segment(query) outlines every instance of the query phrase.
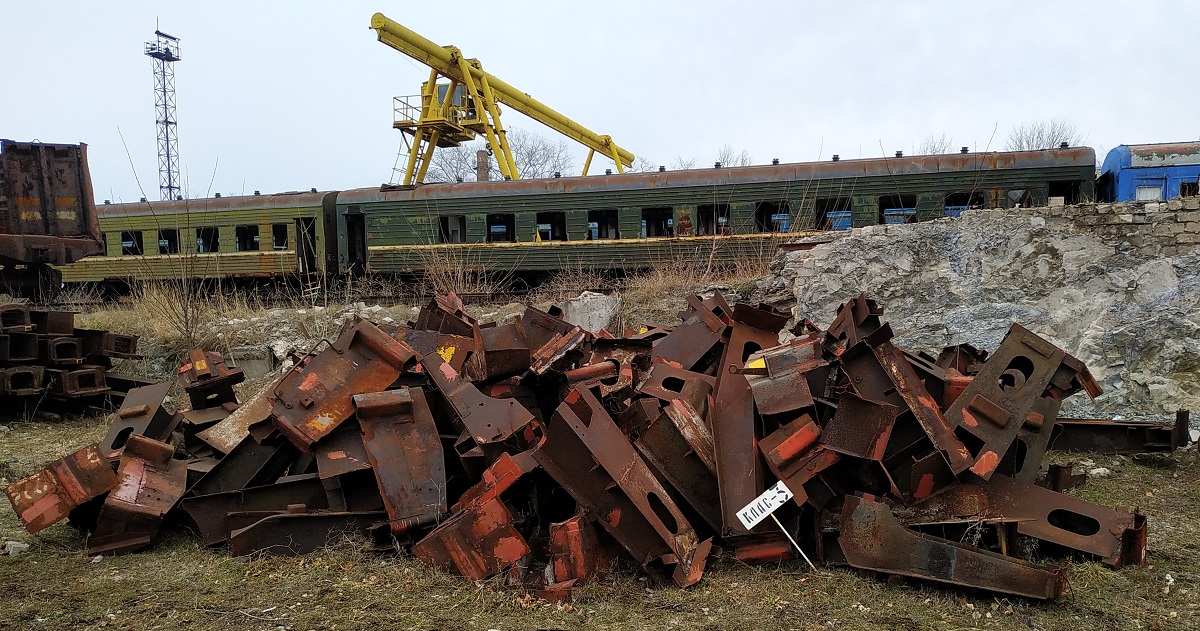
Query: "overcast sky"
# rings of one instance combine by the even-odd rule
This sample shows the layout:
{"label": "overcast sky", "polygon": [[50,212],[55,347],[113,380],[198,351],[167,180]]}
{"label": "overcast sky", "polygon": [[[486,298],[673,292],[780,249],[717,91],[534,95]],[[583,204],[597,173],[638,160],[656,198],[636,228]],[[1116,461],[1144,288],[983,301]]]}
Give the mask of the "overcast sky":
{"label": "overcast sky", "polygon": [[[1029,2],[645,2],[357,2],[69,2],[4,0],[0,10],[0,138],[87,143],[97,201],[159,197],[152,64],[142,49],[157,27],[182,39],[182,60],[176,64],[180,155],[186,190],[191,196],[374,186],[390,180],[401,134],[391,128],[392,96],[417,93],[429,70],[375,40],[369,18],[377,10],[439,44],[458,46],[488,71],[642,157],[668,166],[682,157],[709,166],[724,143],[749,151],[756,163],[874,156],[914,150],[929,134],[948,134],[954,147],[1002,149],[1009,129],[1023,121],[1057,118],[1072,121],[1099,152],[1120,144],[1200,139],[1200,70],[1196,69],[1200,2],[1033,1]],[[506,125],[553,134],[515,112],[507,113]]]}

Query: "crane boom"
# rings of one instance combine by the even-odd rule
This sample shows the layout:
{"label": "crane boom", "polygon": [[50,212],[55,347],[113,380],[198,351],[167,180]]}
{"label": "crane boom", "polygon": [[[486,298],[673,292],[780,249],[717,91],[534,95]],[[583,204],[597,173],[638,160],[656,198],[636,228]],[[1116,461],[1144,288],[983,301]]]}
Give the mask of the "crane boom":
{"label": "crane boom", "polygon": [[[612,159],[620,172],[632,165],[635,155],[615,144],[610,136],[597,134],[484,70],[478,60],[465,58],[456,46],[440,46],[380,13],[371,17],[371,28],[377,31],[379,41],[432,68],[430,80],[423,89],[420,121],[398,128],[411,128],[418,145],[413,148],[405,178],[407,185],[422,179],[434,146],[456,146],[466,132],[484,133],[505,177],[518,178],[499,118],[498,104],[506,105],[582,144],[590,149],[583,172],[585,176],[593,155],[599,153]],[[473,124],[458,125],[459,120],[447,114],[459,86],[465,86],[467,94],[482,106],[479,111],[472,105],[470,109]],[[435,84],[438,74],[450,80],[449,88],[440,95]],[[484,112],[492,117],[490,122]]]}

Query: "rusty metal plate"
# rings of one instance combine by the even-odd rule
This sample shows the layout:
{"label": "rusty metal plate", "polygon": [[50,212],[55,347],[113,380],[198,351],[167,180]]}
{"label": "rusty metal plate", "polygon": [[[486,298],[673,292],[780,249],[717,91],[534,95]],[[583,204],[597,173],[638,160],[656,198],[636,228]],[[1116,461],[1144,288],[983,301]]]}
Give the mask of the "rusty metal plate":
{"label": "rusty metal plate", "polygon": [[311,448],[311,453],[316,461],[318,474],[323,479],[372,468],[363,440],[359,424],[355,419],[348,419],[339,425]]}
{"label": "rusty metal plate", "polygon": [[227,492],[254,486],[271,483],[278,479],[296,457],[298,452],[291,444],[277,437],[273,444],[260,444],[247,436],[243,441],[223,458],[189,490],[189,495],[204,495]]}
{"label": "rusty metal plate", "polygon": [[715,310],[707,305],[697,296],[689,296],[688,301],[690,311],[683,314],[683,323],[655,342],[652,355],[668,360],[688,370],[693,369],[705,355],[709,353],[725,334],[728,323],[722,316],[728,316],[728,307],[722,314],[720,306]]}
{"label": "rusty metal plate", "polygon": [[1188,444],[1188,410],[1179,412],[1175,424],[1147,421],[1092,419],[1058,419],[1053,438],[1047,448],[1059,451],[1073,451],[1112,454],[1130,454],[1173,451]]}
{"label": "rusty metal plate", "polygon": [[30,533],[35,533],[66,517],[72,509],[114,488],[119,480],[98,445],[93,444],[80,449],[70,455],[50,463],[40,471],[9,486],[5,491],[17,516]]}
{"label": "rusty metal plate", "polygon": [[1122,507],[1111,509],[1002,475],[995,475],[980,487],[987,493],[991,514],[1016,521],[1018,533],[1096,556],[1105,564],[1116,567],[1145,564],[1146,550],[1146,521],[1144,516]]}
{"label": "rusty metal plate", "polygon": [[475,330],[477,326],[475,320],[466,314],[462,300],[453,292],[443,295],[435,295],[432,301],[419,312],[415,326],[417,330],[431,331],[450,334],[474,339],[476,334]]}
{"label": "rusty metal plate", "polygon": [[835,317],[828,330],[829,334],[840,342],[846,348],[851,347],[877,332],[882,326],[880,317],[884,312],[876,301],[866,298],[864,293],[838,306]]}
{"label": "rusty metal plate", "polygon": [[804,486],[819,473],[836,463],[840,458],[839,454],[826,448],[818,442],[821,435],[820,427],[807,415],[803,415],[799,418],[760,440],[758,446],[768,466],[778,479],[782,481],[793,494],[795,503],[802,506],[809,498]]}
{"label": "rusty metal plate", "polygon": [[479,445],[504,441],[519,432],[536,419],[517,399],[494,399],[485,395],[476,387],[437,356],[424,356],[420,361],[438,390],[448,403],[463,426],[470,434],[474,442]]}
{"label": "rusty metal plate", "polygon": [[691,525],[597,399],[585,389],[577,388],[570,393],[556,410],[545,437],[533,455],[539,464],[595,519],[645,568],[674,565],[672,578],[680,586],[689,586],[701,578],[711,540],[700,541]]}
{"label": "rusty metal plate", "polygon": [[413,546],[413,555],[426,564],[451,570],[473,580],[483,580],[500,572],[531,552],[529,545],[514,527],[512,514],[500,499],[494,498],[474,504],[453,515]]}
{"label": "rusty metal plate", "polygon": [[235,512],[258,511],[285,512],[290,505],[302,505],[313,510],[327,508],[326,492],[316,474],[306,474],[285,479],[269,485],[201,496],[185,498],[180,503],[180,508],[192,521],[200,535],[203,545],[214,546],[225,542],[230,531],[227,522],[227,515]]}
{"label": "rusty metal plate", "polygon": [[1066,575],[1063,569],[1044,566],[986,551],[970,546],[911,531],[903,527],[885,504],[866,498],[849,496],[845,499],[841,529],[838,541],[848,563],[856,568],[919,578],[962,587],[970,587],[1044,600],[1057,598],[1066,587]]}
{"label": "rusty metal plate", "polygon": [[549,524],[549,552],[551,572],[556,583],[572,582],[572,586],[584,584],[593,579],[602,579],[616,561],[616,555],[610,546],[601,542],[600,537],[592,522],[578,516],[561,522]]}
{"label": "rusty metal plate", "polygon": [[476,352],[467,363],[467,372],[472,379],[478,381],[498,379],[503,377],[522,374],[531,367],[532,358],[529,346],[524,336],[523,326],[516,322],[502,326],[481,328],[479,338],[482,343],[482,353]]}
{"label": "rusty metal plate", "polygon": [[236,410],[219,423],[198,433],[196,437],[223,454],[229,453],[249,435],[249,426],[268,420],[271,414],[272,404],[269,395],[279,384],[281,377],[257,392],[247,400],[241,403]]}
{"label": "rusty metal plate", "polygon": [[694,509],[715,532],[719,532],[722,525],[712,437],[701,416],[683,399],[675,399],[664,408],[663,412],[644,429],[634,443],[638,451],[664,484],[669,485]]}
{"label": "rusty metal plate", "polygon": [[435,422],[423,392],[420,388],[402,388],[385,392],[356,395],[353,400],[361,430],[360,444],[364,445],[388,514],[392,533],[401,534],[412,528],[432,523],[447,511],[446,474],[443,448]]}
{"label": "rusty metal plate", "polygon": [[138,435],[131,435],[123,451],[117,473],[119,483],[106,498],[100,512],[88,551],[89,555],[110,554],[117,555],[135,551],[148,545],[158,530],[165,515],[179,500],[185,491],[187,474],[187,461],[173,459],[174,449],[171,445]]}
{"label": "rusty metal plate", "polygon": [[[343,542],[349,536],[367,536],[378,523],[387,519],[383,512],[289,512],[264,516],[247,526],[231,531],[228,538],[230,551],[235,557],[259,552],[282,556],[300,555]],[[230,518],[236,520],[236,512]]]}
{"label": "rusty metal plate", "polygon": [[821,433],[820,442],[828,449],[842,454],[875,461],[882,461],[899,409],[894,405],[864,399],[851,392],[847,392],[838,397],[838,407],[833,417],[826,425]]}
{"label": "rusty metal plate", "polygon": [[362,321],[352,327],[321,353],[307,358],[284,376],[267,396],[272,402],[272,421],[275,427],[302,451],[308,452],[312,444],[325,436],[353,413],[351,398],[356,394],[382,391],[393,383],[415,357],[415,352],[406,345],[393,339],[369,322]]}
{"label": "rusty metal plate", "polygon": [[192,348],[178,369],[178,375],[193,408],[215,407],[227,402],[237,402],[233,386],[244,381],[245,377],[242,369],[229,367],[220,353],[208,351],[198,348]]}

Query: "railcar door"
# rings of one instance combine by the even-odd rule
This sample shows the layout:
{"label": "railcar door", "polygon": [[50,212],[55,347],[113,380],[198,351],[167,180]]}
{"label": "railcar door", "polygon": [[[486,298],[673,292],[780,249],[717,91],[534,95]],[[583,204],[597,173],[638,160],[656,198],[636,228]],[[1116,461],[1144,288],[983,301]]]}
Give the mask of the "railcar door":
{"label": "railcar door", "polygon": [[347,233],[347,270],[349,274],[359,275],[364,274],[367,256],[365,229],[365,215],[358,213],[349,213],[345,214]]}
{"label": "railcar door", "polygon": [[295,223],[297,244],[296,249],[298,272],[302,274],[312,274],[316,268],[315,254],[316,234],[315,218],[308,218],[296,218]]}

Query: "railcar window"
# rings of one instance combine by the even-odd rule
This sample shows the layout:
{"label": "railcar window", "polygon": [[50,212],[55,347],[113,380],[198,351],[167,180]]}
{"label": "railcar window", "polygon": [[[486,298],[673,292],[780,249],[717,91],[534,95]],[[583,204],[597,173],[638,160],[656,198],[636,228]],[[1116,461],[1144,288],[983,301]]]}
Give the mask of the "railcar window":
{"label": "railcar window", "polygon": [[219,251],[219,229],[215,227],[196,228],[197,253],[209,253]]}
{"label": "railcar window", "polygon": [[696,235],[701,236],[707,236],[717,234],[732,234],[729,222],[730,214],[730,208],[728,204],[705,204],[697,207],[698,222],[696,228]]}
{"label": "railcar window", "polygon": [[1047,183],[1048,190],[1047,197],[1062,197],[1065,204],[1070,205],[1079,203],[1081,181],[1053,181]]}
{"label": "railcar window", "polygon": [[673,207],[642,208],[641,237],[669,237],[675,235]]}
{"label": "railcar window", "polygon": [[1162,186],[1156,185],[1146,185],[1142,186],[1137,186],[1135,193],[1137,201],[1158,201],[1162,199]]}
{"label": "railcar window", "polygon": [[983,208],[985,203],[984,194],[980,191],[974,191],[972,192],[958,192],[947,195],[944,199],[944,212],[946,216],[955,217],[959,217],[963,210]]}
{"label": "railcar window", "polygon": [[852,221],[852,197],[835,197],[833,198],[816,198],[814,209],[814,224],[818,229],[827,230],[850,229]]}
{"label": "railcar window", "polygon": [[158,244],[159,254],[176,254],[180,252],[179,243],[179,233],[177,229],[162,229],[158,231]]}
{"label": "railcar window", "polygon": [[887,195],[879,197],[878,214],[878,223],[894,224],[916,222],[916,196],[909,194],[901,194],[899,195]]}
{"label": "railcar window", "polygon": [[758,202],[755,207],[754,219],[755,223],[755,231],[760,233],[767,232],[788,232],[791,227],[791,221],[790,208],[788,202]]}
{"label": "railcar window", "polygon": [[589,211],[587,216],[588,230],[587,236],[588,240],[611,239],[616,239],[620,238],[618,219],[618,213],[616,209],[599,210]]}
{"label": "railcar window", "polygon": [[1179,195],[1182,197],[1195,196],[1200,195],[1200,181],[1196,182],[1180,182]]}
{"label": "railcar window", "polygon": [[241,225],[235,227],[235,241],[236,251],[255,251],[259,250],[259,225]]}
{"label": "railcar window", "polygon": [[143,240],[142,231],[123,231],[121,234],[122,256],[139,255],[143,255]]}
{"label": "railcar window", "polygon": [[558,240],[563,241],[567,240],[566,221],[566,212],[542,212],[536,214],[536,230],[541,241]]}
{"label": "railcar window", "polygon": [[466,240],[466,216],[442,216],[440,219],[440,226],[439,235],[441,243],[446,244],[464,243]]}
{"label": "railcar window", "polygon": [[486,216],[487,234],[487,242],[516,242],[515,218],[514,214],[504,213],[506,214],[490,214]]}
{"label": "railcar window", "polygon": [[284,250],[288,249],[288,225],[285,223],[277,223],[272,225],[272,250]]}

